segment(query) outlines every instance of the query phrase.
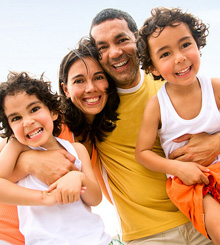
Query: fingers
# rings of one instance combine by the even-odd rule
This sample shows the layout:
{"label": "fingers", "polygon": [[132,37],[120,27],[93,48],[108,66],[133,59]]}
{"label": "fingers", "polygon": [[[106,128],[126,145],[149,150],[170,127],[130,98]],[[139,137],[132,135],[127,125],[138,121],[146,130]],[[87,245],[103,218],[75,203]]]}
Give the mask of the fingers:
{"label": "fingers", "polygon": [[202,184],[203,182],[206,186],[207,185],[209,184],[209,180],[207,176],[203,175],[201,177]]}
{"label": "fingers", "polygon": [[187,134],[183,135],[173,140],[173,142],[179,143],[190,139],[191,135],[192,134]]}

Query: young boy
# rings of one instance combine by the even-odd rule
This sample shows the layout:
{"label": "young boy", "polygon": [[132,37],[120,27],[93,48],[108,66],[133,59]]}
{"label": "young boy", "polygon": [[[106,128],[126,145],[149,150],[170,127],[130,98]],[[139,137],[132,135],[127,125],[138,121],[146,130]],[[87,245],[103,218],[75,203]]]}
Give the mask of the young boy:
{"label": "young boy", "polygon": [[[145,109],[142,125],[138,137],[136,151],[136,158],[138,162],[151,170],[169,174],[169,178],[167,182],[167,191],[169,196],[174,203],[193,223],[196,229],[206,236],[210,236],[215,244],[220,244],[220,236],[219,232],[220,224],[220,204],[219,206],[220,195],[218,184],[220,180],[218,157],[213,163],[218,163],[206,168],[194,162],[181,162],[177,160],[168,160],[169,154],[175,149],[182,145],[173,141],[180,136],[188,133],[193,134],[204,132],[211,134],[220,131],[220,116],[219,112],[220,104],[220,79],[208,79],[198,74],[200,66],[200,49],[206,45],[206,38],[208,31],[206,25],[189,13],[185,13],[178,9],[157,8],[151,11],[152,17],[146,20],[140,31],[138,43],[143,67],[147,73],[152,73],[155,79],[164,79],[168,82],[159,90],[158,94],[150,99]],[[161,144],[165,152],[167,160],[151,151],[158,131],[160,138]]]}

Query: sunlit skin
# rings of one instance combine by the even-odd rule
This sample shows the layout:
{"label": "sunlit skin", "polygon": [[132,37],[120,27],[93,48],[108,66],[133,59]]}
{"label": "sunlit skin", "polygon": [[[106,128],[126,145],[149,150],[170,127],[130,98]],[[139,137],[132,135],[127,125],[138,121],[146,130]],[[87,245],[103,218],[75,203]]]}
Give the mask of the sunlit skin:
{"label": "sunlit skin", "polygon": [[130,88],[135,86],[139,83],[140,79],[139,60],[138,62],[136,43],[135,44],[136,39],[134,33],[129,30],[127,22],[123,19],[116,19],[112,20],[107,20],[93,27],[91,31],[91,34],[95,41],[97,47],[101,55],[100,63],[106,72],[115,80],[117,87],[122,88]]}
{"label": "sunlit skin", "polygon": [[148,42],[149,42],[151,58],[153,63],[153,68],[152,73],[156,75],[160,75],[166,80],[170,82],[168,86],[175,85],[189,85],[197,81],[196,76],[199,70],[200,66],[200,52],[198,47],[191,33],[189,27],[185,23],[181,23],[174,27],[165,27],[158,37],[157,33],[150,36]]}
{"label": "sunlit skin", "polygon": [[106,90],[108,87],[108,82],[104,71],[97,61],[91,58],[83,58],[84,62],[79,59],[73,63],[69,70],[68,74],[67,85],[63,84],[62,83],[62,87],[64,91],[66,96],[71,99],[74,105],[80,109],[91,122],[94,120],[95,115],[102,111],[107,101],[108,95],[106,94]]}
{"label": "sunlit skin", "polygon": [[54,144],[57,145],[56,141],[52,134],[53,130],[53,121],[57,119],[57,115],[52,112],[34,95],[29,95],[24,92],[20,92],[14,95],[6,95],[4,103],[5,113],[8,119],[9,124],[15,136],[20,143],[31,146],[36,147],[41,146],[47,149],[54,148]]}

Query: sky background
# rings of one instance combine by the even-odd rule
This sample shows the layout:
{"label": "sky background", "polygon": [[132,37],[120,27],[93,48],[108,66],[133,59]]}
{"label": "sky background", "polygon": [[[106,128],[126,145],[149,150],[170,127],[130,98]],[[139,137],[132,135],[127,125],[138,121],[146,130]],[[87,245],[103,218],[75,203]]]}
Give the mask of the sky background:
{"label": "sky background", "polygon": [[[0,0],[0,82],[5,81],[9,71],[27,71],[39,77],[43,73],[51,81],[54,90],[58,90],[58,75],[59,65],[63,57],[68,53],[70,49],[74,48],[81,37],[88,35],[91,21],[94,16],[100,11],[105,8],[117,8],[126,11],[134,18],[139,28],[141,27],[146,18],[150,16],[150,10],[155,7],[163,6],[168,7],[179,7],[190,12],[201,19],[206,23],[210,25],[210,33],[207,39],[207,46],[202,50],[201,66],[200,73],[212,77],[220,77],[220,28],[220,1],[212,0],[193,0],[111,0],[11,0]],[[106,230],[111,234],[115,234],[118,230],[117,219],[111,206],[104,200],[99,208],[94,210],[103,217],[106,226]]]}

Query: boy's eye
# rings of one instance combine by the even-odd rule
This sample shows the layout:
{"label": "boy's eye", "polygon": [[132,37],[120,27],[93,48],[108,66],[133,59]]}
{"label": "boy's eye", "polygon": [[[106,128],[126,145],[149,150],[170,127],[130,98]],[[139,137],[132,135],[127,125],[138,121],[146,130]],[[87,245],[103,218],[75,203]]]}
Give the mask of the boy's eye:
{"label": "boy's eye", "polygon": [[192,44],[188,42],[189,43],[185,43],[182,45],[184,49],[185,48],[187,47]]}
{"label": "boy's eye", "polygon": [[31,110],[31,112],[35,112],[39,110],[41,108],[37,106],[35,108],[34,106]]}

